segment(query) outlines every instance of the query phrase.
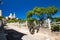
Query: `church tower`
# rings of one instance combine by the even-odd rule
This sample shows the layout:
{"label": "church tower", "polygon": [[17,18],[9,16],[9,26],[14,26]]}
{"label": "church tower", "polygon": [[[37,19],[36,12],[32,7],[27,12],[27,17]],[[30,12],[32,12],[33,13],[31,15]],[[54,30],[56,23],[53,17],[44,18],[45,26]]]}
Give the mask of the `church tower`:
{"label": "church tower", "polygon": [[0,10],[0,16],[2,16],[2,10]]}
{"label": "church tower", "polygon": [[13,15],[13,18],[16,18],[15,12]]}
{"label": "church tower", "polygon": [[13,19],[11,18],[13,18],[12,13],[10,13],[9,18]]}

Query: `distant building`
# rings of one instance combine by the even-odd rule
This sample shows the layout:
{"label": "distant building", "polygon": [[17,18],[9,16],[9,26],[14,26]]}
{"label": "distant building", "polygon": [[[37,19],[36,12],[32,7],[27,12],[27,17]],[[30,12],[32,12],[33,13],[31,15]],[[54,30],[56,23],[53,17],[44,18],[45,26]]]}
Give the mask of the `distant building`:
{"label": "distant building", "polygon": [[[14,13],[15,14],[10,13],[10,15],[5,17],[6,19],[10,18],[8,19],[19,19],[17,18],[16,18],[16,14]],[[0,16],[2,16],[2,10],[0,10]]]}
{"label": "distant building", "polygon": [[16,18],[17,20],[15,12],[14,14],[10,13],[10,15],[5,18],[8,19],[8,18],[11,19],[15,19]]}
{"label": "distant building", "polygon": [[13,18],[13,17],[12,13],[11,12],[9,16],[7,17],[11,19]]}
{"label": "distant building", "polygon": [[14,12],[13,18],[16,18],[16,16]]}
{"label": "distant building", "polygon": [[2,10],[0,10],[0,16],[2,16]]}

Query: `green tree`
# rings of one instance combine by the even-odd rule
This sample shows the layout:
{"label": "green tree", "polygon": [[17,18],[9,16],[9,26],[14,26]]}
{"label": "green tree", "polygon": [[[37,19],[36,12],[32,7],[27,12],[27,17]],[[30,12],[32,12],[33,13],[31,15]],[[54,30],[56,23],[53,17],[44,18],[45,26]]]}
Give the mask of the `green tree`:
{"label": "green tree", "polygon": [[[39,19],[40,22],[39,23],[43,24],[45,19],[44,17],[48,18],[52,18],[52,15],[56,14],[58,10],[56,7],[52,6],[52,7],[43,8],[42,6],[42,8],[36,7],[31,11],[30,10],[27,14],[27,18],[31,18],[33,15],[37,15]],[[46,16],[45,17],[45,15],[46,15]]]}
{"label": "green tree", "polygon": [[42,8],[35,7],[33,10],[36,16],[37,15],[39,19],[39,25],[41,23],[42,24],[44,20],[43,15],[47,12],[45,10],[47,9],[42,7]]}
{"label": "green tree", "polygon": [[59,9],[53,6],[51,7],[47,7],[46,10],[47,18],[52,18],[52,15],[56,14],[58,10]]}
{"label": "green tree", "polygon": [[44,13],[45,14],[47,15],[47,18],[52,17],[52,15],[54,15],[58,10],[56,7],[52,6],[53,7],[41,8],[35,7],[33,10],[36,15],[39,16],[40,19],[42,14],[42,17]]}
{"label": "green tree", "polygon": [[53,17],[53,22],[60,22],[60,17],[55,17],[54,19]]}
{"label": "green tree", "polygon": [[30,11],[28,11],[27,14],[27,18],[28,24],[31,24],[35,21],[37,21],[37,19],[31,17],[36,14],[34,12],[33,10]]}
{"label": "green tree", "polygon": [[27,18],[30,18],[34,15],[34,11],[30,10],[32,11],[28,11],[27,14]]}
{"label": "green tree", "polygon": [[[38,8],[38,7],[36,7],[33,9],[34,12],[39,18],[40,21],[41,21],[41,23],[43,24],[45,19],[43,18],[46,17],[46,18],[52,18],[52,15],[56,14],[57,11],[59,10],[56,7]],[[46,15],[45,17],[44,15]],[[43,16],[43,17],[42,16]],[[41,18],[42,17],[42,18]],[[40,19],[41,19],[41,20]]]}
{"label": "green tree", "polygon": [[0,20],[4,18],[3,16],[0,16]]}

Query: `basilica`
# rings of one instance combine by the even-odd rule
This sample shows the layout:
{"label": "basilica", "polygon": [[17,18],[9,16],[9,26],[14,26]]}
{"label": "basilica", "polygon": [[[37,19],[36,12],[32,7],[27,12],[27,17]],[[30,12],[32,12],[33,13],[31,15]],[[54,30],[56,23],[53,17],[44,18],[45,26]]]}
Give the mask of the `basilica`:
{"label": "basilica", "polygon": [[11,12],[9,16],[6,16],[6,19],[11,18],[9,19],[13,19],[16,18],[15,13],[13,15]]}
{"label": "basilica", "polygon": [[[8,20],[9,19],[19,19],[17,18],[16,17],[15,11],[14,14],[10,13],[9,16],[4,17]],[[0,16],[2,16],[2,10],[0,10]]]}

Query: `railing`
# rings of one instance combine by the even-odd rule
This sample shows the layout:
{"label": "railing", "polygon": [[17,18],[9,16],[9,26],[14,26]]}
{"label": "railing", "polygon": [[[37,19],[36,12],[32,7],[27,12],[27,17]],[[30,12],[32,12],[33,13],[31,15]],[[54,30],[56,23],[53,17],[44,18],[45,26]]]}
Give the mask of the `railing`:
{"label": "railing", "polygon": [[[54,22],[50,23],[51,26],[58,25],[60,26],[60,22]],[[46,22],[42,25],[45,27],[49,27],[47,22]]]}
{"label": "railing", "polygon": [[[52,25],[50,26],[59,25],[60,27],[60,22],[54,22],[50,23]],[[44,26],[48,26],[48,23],[45,23]]]}

